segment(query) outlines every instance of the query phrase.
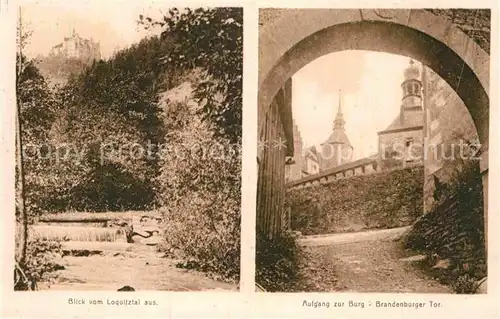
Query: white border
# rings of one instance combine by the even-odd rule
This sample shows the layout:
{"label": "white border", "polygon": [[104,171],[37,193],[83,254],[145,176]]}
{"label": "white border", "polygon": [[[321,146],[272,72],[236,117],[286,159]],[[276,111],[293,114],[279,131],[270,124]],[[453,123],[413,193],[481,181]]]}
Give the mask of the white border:
{"label": "white border", "polygon": [[[72,306],[67,304],[67,298],[123,298],[124,294],[112,292],[13,292],[11,288],[14,247],[13,239],[14,219],[12,212],[14,205],[14,156],[15,62],[16,2],[1,0],[0,14],[1,18],[2,62],[0,70],[1,81],[0,102],[2,106],[1,126],[2,194],[4,209],[2,216],[2,278],[2,317],[45,318],[93,317],[202,318],[210,317],[223,318],[272,318],[337,317],[344,318],[367,317],[372,318],[427,317],[452,318],[499,318],[498,266],[499,262],[498,230],[499,223],[498,210],[499,178],[499,135],[498,78],[498,8],[493,1],[478,0],[474,1],[456,0],[439,1],[434,0],[416,1],[347,0],[267,1],[236,1],[192,0],[154,1],[153,5],[177,6],[244,6],[244,72],[243,149],[241,293],[203,292],[180,293],[168,292],[136,292],[133,297],[157,300],[161,305],[153,308]],[[492,8],[491,51],[490,137],[489,200],[488,265],[489,271],[489,295],[383,294],[328,293],[288,294],[254,293],[255,209],[257,170],[256,164],[258,55],[258,7],[347,8],[423,8],[427,7],[456,8]],[[368,302],[377,300],[398,301],[406,300],[427,302],[434,299],[442,304],[442,308],[404,309],[391,309],[375,308],[355,309],[343,308],[315,309],[302,307],[303,300],[332,301],[344,301],[355,300]],[[74,5],[102,3],[101,1],[52,1],[43,2],[55,5]],[[133,1],[108,1],[105,5],[117,5],[117,10],[122,6]],[[146,4],[136,1],[134,5],[141,6]]]}

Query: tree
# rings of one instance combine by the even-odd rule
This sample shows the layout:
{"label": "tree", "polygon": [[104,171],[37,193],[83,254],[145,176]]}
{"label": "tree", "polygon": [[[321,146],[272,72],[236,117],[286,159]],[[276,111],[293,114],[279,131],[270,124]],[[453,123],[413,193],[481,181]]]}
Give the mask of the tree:
{"label": "tree", "polygon": [[[18,52],[16,58],[16,158],[16,187],[18,194],[16,204],[16,216],[21,229],[16,232],[18,239],[16,254],[16,260],[23,267],[26,257],[28,234],[28,219],[25,202],[25,178],[23,154],[23,136],[27,133],[30,135],[36,134],[37,132],[23,132],[23,119],[22,115],[24,106],[38,96],[44,97],[45,95],[36,84],[41,84],[34,68],[32,63],[22,55],[22,51],[31,33],[31,32],[22,29],[21,15],[19,11],[19,22],[18,26],[17,41]],[[32,80],[35,84],[35,89],[31,92],[24,92],[27,87],[26,83]],[[31,107],[32,111],[37,107]]]}
{"label": "tree", "polygon": [[166,54],[169,47],[158,38],[145,39],[129,48],[118,52],[108,60],[96,62],[77,77],[71,80],[61,91],[58,98],[63,106],[60,110],[51,131],[51,140],[58,145],[66,143],[81,151],[84,156],[77,162],[68,162],[59,166],[60,173],[53,203],[62,209],[71,209],[91,211],[116,211],[134,209],[141,210],[151,208],[155,201],[155,180],[159,170],[155,146],[163,142],[165,131],[159,117],[162,111],[157,104],[159,91],[164,89],[167,74],[158,68],[160,58]]}
{"label": "tree", "polygon": [[163,21],[155,21],[148,17],[140,16],[140,22],[147,28],[158,26],[165,28],[161,35],[163,40],[173,43],[171,51],[165,58],[167,67],[190,69],[199,68],[203,71],[203,79],[195,89],[195,97],[203,107],[202,111],[205,117],[214,122],[217,126],[216,134],[227,138],[233,143],[240,143],[242,130],[242,92],[243,70],[243,8],[189,9],[180,10],[175,8],[168,11],[170,15],[164,16]]}
{"label": "tree", "polygon": [[242,126],[242,66],[243,56],[242,33],[243,16],[241,8],[228,8],[206,9],[173,9],[160,21],[154,21],[150,18],[140,16],[140,22],[147,28],[159,26],[163,29],[160,39],[169,44],[170,51],[162,58],[164,70],[177,70],[183,74],[188,73],[188,81],[192,86],[184,100],[162,100],[164,121],[167,132],[166,144],[167,148],[162,157],[158,182],[160,203],[165,216],[165,250],[183,259],[185,266],[197,268],[233,280],[239,277],[240,236],[241,162],[240,153]]}
{"label": "tree", "polygon": [[19,20],[17,45],[19,50],[16,57],[16,153],[17,157],[16,166],[16,255],[16,267],[14,272],[15,290],[33,289],[36,285],[36,279],[31,276],[33,273],[31,269],[33,258],[38,258],[27,254],[30,238],[28,238],[28,225],[32,216],[34,206],[33,197],[33,190],[36,189],[37,171],[43,164],[40,160],[40,156],[36,156],[29,160],[24,157],[28,145],[41,146],[44,142],[52,121],[52,109],[53,103],[52,94],[42,76],[32,60],[23,55],[22,51],[31,33],[23,29]]}
{"label": "tree", "polygon": [[240,230],[241,214],[240,210],[241,166],[240,150],[235,148],[227,139],[216,137],[214,124],[201,118],[199,111],[200,106],[193,102],[193,97],[187,97],[187,102],[166,101],[164,121],[170,132],[167,142],[167,149],[162,157],[160,174],[158,178],[160,203],[165,217],[165,245],[167,252],[176,251],[175,257],[186,260],[185,266],[194,267],[233,280],[239,277],[240,251]]}
{"label": "tree", "polygon": [[[24,187],[25,183],[24,179],[23,158],[23,150],[20,109],[21,109],[19,96],[17,97],[16,106],[16,184],[18,192],[16,210],[17,215],[21,228],[18,234],[19,238],[16,249],[16,259],[19,264],[23,265],[26,257],[28,230],[28,224],[25,207],[25,198]],[[20,84],[18,80],[22,71],[22,64],[21,57],[19,54],[18,59],[18,66],[16,74],[16,85]]]}

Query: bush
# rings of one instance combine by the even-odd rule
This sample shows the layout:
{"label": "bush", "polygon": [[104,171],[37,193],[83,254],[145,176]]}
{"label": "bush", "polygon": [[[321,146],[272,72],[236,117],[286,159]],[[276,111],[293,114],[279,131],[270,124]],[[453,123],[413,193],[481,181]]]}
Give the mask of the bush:
{"label": "bush", "polygon": [[471,294],[475,293],[478,287],[477,280],[475,277],[468,275],[470,274],[466,274],[458,277],[455,283],[452,285],[455,292],[461,294]]}
{"label": "bush", "polygon": [[470,282],[475,282],[487,276],[487,269],[484,239],[484,218],[482,181],[479,169],[478,163],[470,161],[458,166],[453,172],[449,182],[445,184],[436,183],[435,198],[436,202],[432,210],[416,222],[404,241],[405,247],[431,256],[437,256],[441,259],[449,260],[450,266],[432,275],[439,278],[441,282],[451,285],[459,293],[468,293],[472,290]]}
{"label": "bush", "polygon": [[195,269],[206,272],[215,279],[225,280],[231,282],[238,282],[240,273],[240,228],[239,207],[235,206],[236,201],[230,199],[226,202],[214,201],[214,196],[206,197],[199,194],[193,194],[174,204],[170,205],[169,210],[164,212],[164,239],[159,247],[160,251],[166,252],[168,256],[182,260],[176,265],[181,268]]}
{"label": "bush", "polygon": [[309,235],[377,229],[392,228],[411,225],[422,215],[424,168],[420,166],[368,175],[355,176],[335,181],[328,184],[290,190],[285,199],[285,206],[291,208],[291,227],[305,235]]}
{"label": "bush", "polygon": [[50,240],[38,238],[28,239],[26,260],[24,265],[19,265],[20,269],[16,269],[14,277],[15,279],[14,290],[33,290],[37,289],[37,283],[43,280],[49,280],[52,273],[62,267],[58,262],[62,256],[62,247],[60,242],[55,240]]}
{"label": "bush", "polygon": [[291,292],[295,290],[294,287],[300,280],[300,257],[302,253],[301,247],[298,244],[296,238],[290,233],[284,232],[281,237],[271,240],[262,234],[257,234],[256,243],[256,282],[268,291],[275,292]]}
{"label": "bush", "polygon": [[[178,266],[198,269],[209,273],[213,276],[230,281],[239,280],[240,264],[240,217],[241,160],[239,154],[225,153],[229,150],[234,150],[235,146],[222,139],[217,139],[213,134],[211,125],[202,121],[196,113],[196,105],[172,103],[166,106],[169,116],[165,118],[167,127],[175,128],[179,134],[170,136],[168,143],[172,148],[161,161],[160,175],[158,179],[159,191],[159,200],[163,207],[165,239],[161,249],[183,260]],[[214,150],[222,150],[225,152],[209,153]]]}
{"label": "bush", "polygon": [[191,83],[186,82],[166,93],[160,104],[164,112],[163,121],[168,132],[166,142],[167,148],[163,150],[160,162],[160,172],[157,182],[159,203],[164,216],[164,240],[160,249],[181,260],[178,266],[197,269],[207,272],[216,278],[233,282],[239,280],[240,267],[241,173],[241,140],[234,142],[216,133],[219,128],[215,123],[206,120],[200,112],[203,108],[198,102],[190,85],[198,86],[200,78],[194,76]]}

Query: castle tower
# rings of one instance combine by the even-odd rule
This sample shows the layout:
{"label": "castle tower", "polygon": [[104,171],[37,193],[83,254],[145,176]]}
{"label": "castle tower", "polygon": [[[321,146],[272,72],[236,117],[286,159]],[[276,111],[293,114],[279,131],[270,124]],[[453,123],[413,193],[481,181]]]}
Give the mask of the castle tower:
{"label": "castle tower", "polygon": [[424,114],[423,105],[421,73],[420,69],[411,58],[408,66],[404,71],[404,79],[401,86],[403,92],[399,115],[385,130],[378,132],[379,138],[379,156],[383,159],[387,159],[396,160],[395,165],[405,164],[411,162],[416,162],[421,161],[421,155],[423,143]]}
{"label": "castle tower", "polygon": [[403,92],[403,94],[400,115],[401,126],[422,125],[423,110],[422,95],[422,82],[420,78],[421,73],[419,68],[411,58],[408,66],[404,72],[404,80],[401,85]]}
{"label": "castle tower", "polygon": [[339,98],[336,115],[333,124],[333,131],[329,138],[321,145],[320,162],[321,170],[327,170],[351,161],[353,148],[345,132],[345,122],[342,111],[342,97],[340,89],[339,92]]}
{"label": "castle tower", "polygon": [[401,85],[403,91],[402,106],[402,111],[409,111],[413,110],[420,111],[422,110],[422,83],[420,79],[420,70],[415,64],[413,60],[410,60],[409,65],[404,72],[404,77],[405,79]]}

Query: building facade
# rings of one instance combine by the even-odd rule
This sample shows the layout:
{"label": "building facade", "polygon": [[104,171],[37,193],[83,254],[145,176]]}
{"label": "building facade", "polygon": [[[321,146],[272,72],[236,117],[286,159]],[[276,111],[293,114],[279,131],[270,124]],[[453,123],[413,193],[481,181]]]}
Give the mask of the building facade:
{"label": "building facade", "polygon": [[288,182],[300,179],[302,176],[303,158],[302,139],[297,125],[294,120],[293,125],[293,134],[294,152],[293,157],[285,168],[285,178],[286,182]]}
{"label": "building facade", "polygon": [[304,148],[303,142],[298,127],[294,121],[293,128],[293,134],[294,152],[293,159],[289,160],[285,168],[285,179],[287,183],[298,180],[307,176],[318,174],[320,171],[319,155],[317,151],[316,147],[312,146],[313,147]]}
{"label": "building facade", "polygon": [[308,176],[315,175],[320,173],[320,170],[319,155],[316,149],[317,148],[313,146],[306,149],[305,150],[302,159],[303,164],[302,169],[302,178]]}

